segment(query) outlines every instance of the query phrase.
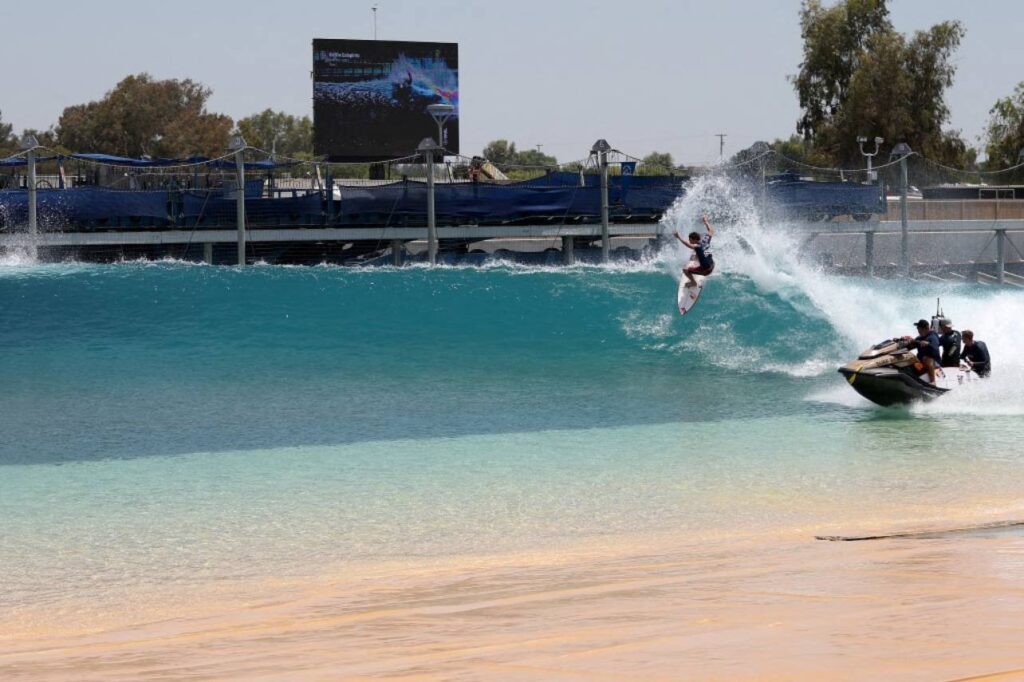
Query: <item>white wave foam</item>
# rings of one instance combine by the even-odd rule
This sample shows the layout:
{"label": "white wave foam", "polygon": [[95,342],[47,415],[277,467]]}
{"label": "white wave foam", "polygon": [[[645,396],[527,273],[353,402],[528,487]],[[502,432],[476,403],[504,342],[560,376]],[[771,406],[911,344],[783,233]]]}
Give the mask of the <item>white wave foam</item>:
{"label": "white wave foam", "polygon": [[[935,299],[941,296],[943,311],[953,319],[958,329],[970,328],[987,344],[993,356],[993,376],[988,380],[957,388],[949,397],[914,407],[914,414],[1024,414],[1024,294],[1011,290],[986,290],[976,285],[919,283],[850,278],[830,275],[798,258],[800,242],[795,230],[785,223],[764,223],[757,212],[757,198],[727,178],[712,176],[698,179],[666,216],[666,227],[684,234],[698,227],[703,213],[730,215],[728,224],[717,225],[714,243],[718,271],[734,278],[749,279],[760,296],[776,296],[803,316],[825,320],[834,331],[836,343],[822,345],[834,349],[796,365],[776,362],[762,349],[742,346],[728,326],[714,328],[712,335],[699,326],[679,345],[699,352],[716,365],[743,371],[782,371],[797,377],[826,373],[878,340],[913,333],[913,322],[934,312]],[[812,395],[808,399],[857,406],[871,405],[845,386],[837,374],[835,387]],[[690,252],[671,240],[664,253],[662,266],[677,280]]]}
{"label": "white wave foam", "polygon": [[37,260],[28,250],[16,249],[6,251],[0,254],[0,267],[5,268],[21,268],[39,265]]}

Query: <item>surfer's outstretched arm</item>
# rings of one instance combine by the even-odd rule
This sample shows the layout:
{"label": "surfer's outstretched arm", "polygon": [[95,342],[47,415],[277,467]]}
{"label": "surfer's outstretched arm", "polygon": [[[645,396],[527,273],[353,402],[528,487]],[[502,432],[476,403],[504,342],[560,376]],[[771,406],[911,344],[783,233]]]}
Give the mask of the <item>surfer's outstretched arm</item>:
{"label": "surfer's outstretched arm", "polygon": [[[714,230],[707,216],[703,214],[702,219],[707,229],[708,235],[713,236]],[[678,237],[678,232],[677,235]]]}
{"label": "surfer's outstretched arm", "polygon": [[682,244],[693,251],[695,247],[687,241],[683,239],[677,229],[674,233],[674,235],[681,244]]}

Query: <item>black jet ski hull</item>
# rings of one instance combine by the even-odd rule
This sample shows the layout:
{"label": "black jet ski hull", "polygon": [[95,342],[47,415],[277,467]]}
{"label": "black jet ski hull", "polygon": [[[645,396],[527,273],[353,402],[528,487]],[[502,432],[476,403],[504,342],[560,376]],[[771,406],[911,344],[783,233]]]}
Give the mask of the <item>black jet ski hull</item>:
{"label": "black jet ski hull", "polygon": [[893,406],[904,405],[919,401],[933,399],[947,393],[949,389],[933,386],[918,379],[905,372],[891,368],[869,369],[857,371],[845,367],[838,370],[845,377],[852,388],[865,398],[881,406]]}

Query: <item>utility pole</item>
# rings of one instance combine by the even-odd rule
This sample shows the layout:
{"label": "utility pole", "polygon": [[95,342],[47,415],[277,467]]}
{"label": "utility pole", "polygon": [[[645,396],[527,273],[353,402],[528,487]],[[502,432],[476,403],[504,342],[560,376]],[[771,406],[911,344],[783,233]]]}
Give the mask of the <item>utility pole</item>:
{"label": "utility pole", "polygon": [[724,140],[728,134],[720,133],[715,135],[715,136],[719,137],[720,141],[720,160],[724,159]]}
{"label": "utility pole", "polygon": [[868,137],[860,136],[857,139],[861,154],[866,158],[867,170],[867,182],[874,182],[876,174],[872,169],[872,160],[879,152],[880,145],[885,141],[883,137],[874,137],[874,152],[866,152],[864,146],[869,141]]}
{"label": "utility pole", "polygon": [[38,141],[33,135],[24,135],[20,144],[21,149],[26,153],[28,169],[27,186],[30,245],[28,251],[30,258],[35,259],[37,255],[38,232],[37,211],[37,182],[36,169]]}
{"label": "utility pole", "polygon": [[236,212],[237,234],[237,261],[240,268],[246,264],[246,235],[245,190],[244,152],[247,147],[245,140],[241,135],[235,135],[230,139],[229,150],[233,152],[236,168]]}
{"label": "utility pole", "polygon": [[601,259],[602,263],[608,263],[610,256],[609,215],[608,176],[608,166],[607,155],[611,148],[605,139],[598,139],[592,147],[591,154],[596,155],[601,171],[601,182],[600,186],[601,196],[601,232],[602,254]]}
{"label": "utility pole", "polygon": [[434,151],[444,151],[430,138],[424,138],[416,150],[425,157],[427,176],[427,223],[428,261],[431,266],[437,265],[438,241],[436,227],[434,173]]}
{"label": "utility pole", "polygon": [[901,177],[900,194],[901,220],[901,271],[906,276],[910,274],[907,200],[908,186],[908,176],[907,159],[913,153],[911,147],[905,143],[899,143],[893,148],[889,159],[898,158],[900,162]]}

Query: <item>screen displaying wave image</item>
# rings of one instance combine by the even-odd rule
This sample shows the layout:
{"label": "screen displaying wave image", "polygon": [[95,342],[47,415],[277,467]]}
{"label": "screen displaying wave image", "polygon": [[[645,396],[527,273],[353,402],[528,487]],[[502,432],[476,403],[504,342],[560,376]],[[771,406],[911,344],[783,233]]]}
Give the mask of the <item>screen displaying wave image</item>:
{"label": "screen displaying wave image", "polygon": [[408,156],[425,137],[437,138],[437,127],[426,108],[432,104],[446,104],[454,107],[453,115],[445,124],[443,146],[453,154],[459,151],[458,88],[458,45],[453,43],[327,39],[314,39],[313,47],[314,152],[335,161],[369,161]]}

